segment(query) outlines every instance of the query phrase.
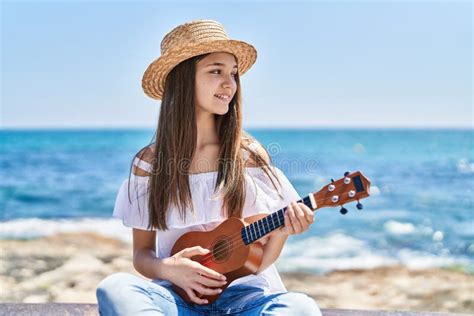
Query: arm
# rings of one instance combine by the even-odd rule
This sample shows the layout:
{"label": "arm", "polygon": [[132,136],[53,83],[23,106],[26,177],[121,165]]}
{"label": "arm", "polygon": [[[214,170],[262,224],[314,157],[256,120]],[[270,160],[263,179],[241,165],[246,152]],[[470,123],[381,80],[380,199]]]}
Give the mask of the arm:
{"label": "arm", "polygon": [[[137,272],[146,277],[152,279],[160,279],[169,281],[184,290],[192,302],[199,304],[207,304],[206,300],[199,298],[195,292],[207,295],[214,295],[220,293],[220,288],[225,282],[225,277],[219,273],[198,263],[189,259],[196,255],[205,255],[210,251],[199,247],[186,248],[170,257],[160,259],[156,253],[156,242],[157,232],[134,228],[133,231],[133,265]],[[147,172],[135,167],[133,173],[139,176],[150,176]],[[146,155],[141,155],[141,159],[149,162],[150,157]]]}
{"label": "arm", "polygon": [[137,229],[133,229],[133,265],[137,272],[150,279],[167,279],[167,270],[166,272],[167,264],[158,258],[155,252],[156,231],[148,231]]}
{"label": "arm", "polygon": [[[155,253],[156,245],[156,231],[149,231],[133,228],[133,265],[136,271],[142,275],[150,279],[166,279],[167,272],[166,269],[166,263],[159,259]],[[153,152],[150,146],[143,148],[138,154],[137,157],[146,162],[151,163],[153,158]],[[144,177],[151,176],[148,172],[134,165],[132,171],[134,175]]]}

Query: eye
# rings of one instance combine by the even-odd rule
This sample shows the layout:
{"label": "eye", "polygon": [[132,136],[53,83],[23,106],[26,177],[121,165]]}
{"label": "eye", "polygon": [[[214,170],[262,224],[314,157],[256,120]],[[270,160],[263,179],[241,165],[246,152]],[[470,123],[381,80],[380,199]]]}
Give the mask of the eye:
{"label": "eye", "polygon": [[[218,72],[219,75],[221,72],[221,70],[219,69],[217,69],[210,72],[213,73]],[[232,75],[235,79],[238,75],[238,73],[232,73]]]}

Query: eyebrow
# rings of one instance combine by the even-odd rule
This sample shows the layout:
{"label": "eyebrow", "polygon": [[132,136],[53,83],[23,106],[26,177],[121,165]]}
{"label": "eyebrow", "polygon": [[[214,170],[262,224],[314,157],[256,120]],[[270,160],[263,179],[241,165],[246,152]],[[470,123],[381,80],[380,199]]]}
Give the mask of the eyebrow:
{"label": "eyebrow", "polygon": [[[218,62],[216,62],[214,63],[209,64],[205,67],[214,66],[225,66],[225,64]],[[234,68],[238,68],[237,65],[234,65],[233,69]]]}

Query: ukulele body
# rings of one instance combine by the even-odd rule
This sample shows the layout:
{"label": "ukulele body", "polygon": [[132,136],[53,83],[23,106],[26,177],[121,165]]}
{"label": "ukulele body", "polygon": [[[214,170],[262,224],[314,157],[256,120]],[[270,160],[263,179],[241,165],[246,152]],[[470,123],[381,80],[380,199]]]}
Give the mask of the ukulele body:
{"label": "ukulele body", "polygon": [[[195,256],[191,259],[226,276],[228,282],[220,289],[225,290],[232,281],[256,272],[262,263],[263,252],[262,237],[274,230],[284,226],[284,215],[287,206],[268,215],[264,214],[256,215],[244,219],[234,218],[227,219],[213,230],[208,232],[189,232],[180,237],[176,242],[170,254],[175,254],[183,249],[198,246],[211,250],[208,254],[201,256]],[[318,191],[312,193],[296,202],[304,204],[314,211],[326,207],[332,207],[341,206],[340,214],[346,214],[347,210],[342,205],[357,200],[357,209],[361,210],[364,206],[358,201],[369,196],[370,188],[370,181],[359,171],[351,173],[347,171],[343,177],[326,185]],[[185,291],[174,284],[173,288],[186,302],[191,302]],[[251,225],[248,237],[245,229],[246,239],[250,243],[246,246],[240,233],[243,227]],[[197,293],[199,297],[207,299],[212,304],[220,295],[207,296]]]}
{"label": "ukulele body", "polygon": [[[226,276],[226,284],[220,288],[224,291],[230,283],[236,279],[255,273],[261,265],[263,254],[263,246],[259,241],[245,246],[241,236],[241,229],[247,225],[265,216],[263,214],[250,217],[244,220],[235,217],[229,218],[224,221],[213,230],[205,232],[189,232],[182,235],[175,243],[171,251],[171,256],[186,248],[197,246],[210,250],[209,254],[194,256],[189,259],[199,262],[203,265]],[[186,302],[192,302],[184,290],[173,284],[173,288]],[[210,296],[196,293],[198,297],[208,300],[208,304],[214,302],[219,296],[219,294]]]}

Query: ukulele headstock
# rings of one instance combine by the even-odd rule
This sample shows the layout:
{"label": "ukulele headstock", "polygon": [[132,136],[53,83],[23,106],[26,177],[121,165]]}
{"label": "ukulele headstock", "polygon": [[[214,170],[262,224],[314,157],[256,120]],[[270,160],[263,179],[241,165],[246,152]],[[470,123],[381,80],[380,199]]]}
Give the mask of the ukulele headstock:
{"label": "ukulele headstock", "polygon": [[349,172],[344,172],[344,177],[335,181],[331,178],[331,183],[327,184],[320,190],[314,194],[314,197],[317,202],[317,209],[325,207],[332,207],[341,206],[341,214],[345,215],[348,211],[342,206],[345,204],[353,201],[357,201],[357,209],[361,210],[363,207],[359,200],[368,197],[370,193],[370,181],[359,171],[351,173]]}

